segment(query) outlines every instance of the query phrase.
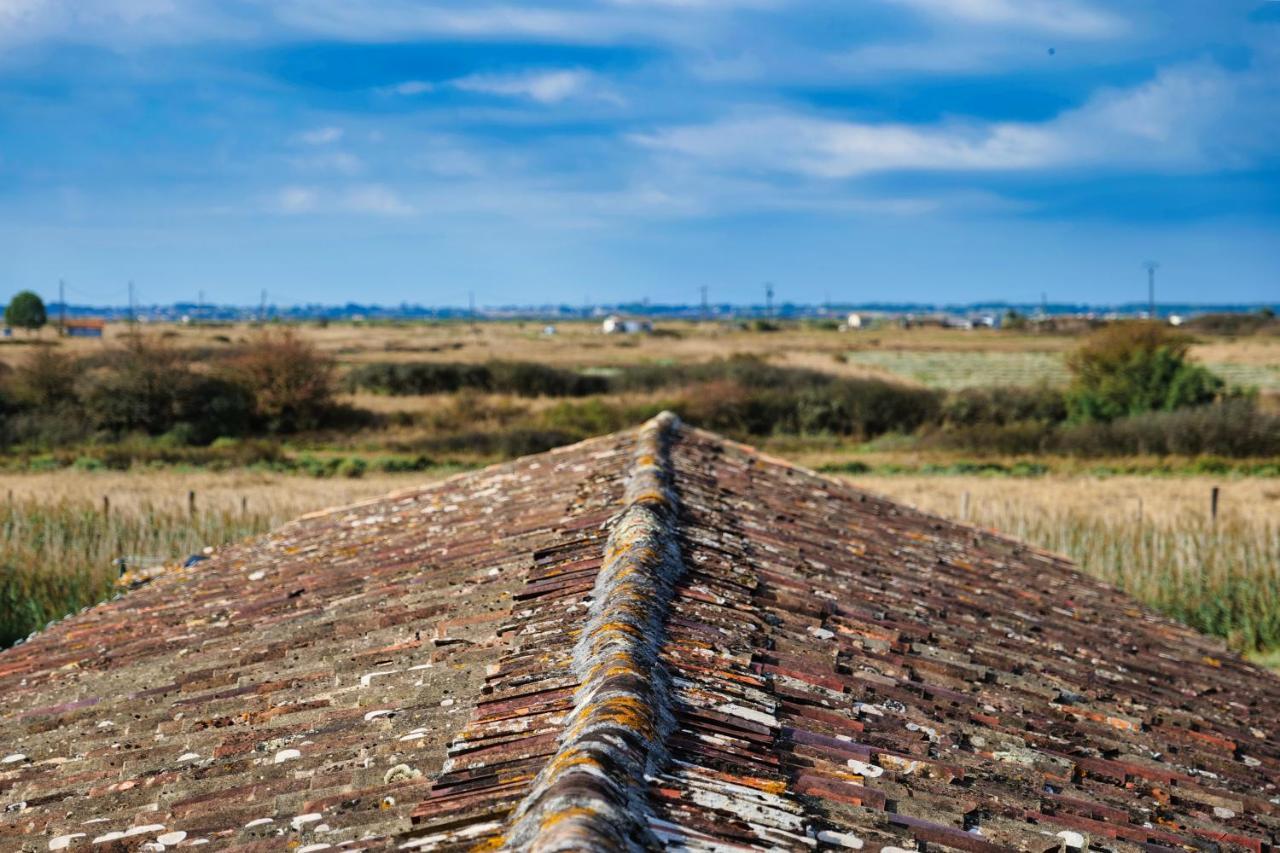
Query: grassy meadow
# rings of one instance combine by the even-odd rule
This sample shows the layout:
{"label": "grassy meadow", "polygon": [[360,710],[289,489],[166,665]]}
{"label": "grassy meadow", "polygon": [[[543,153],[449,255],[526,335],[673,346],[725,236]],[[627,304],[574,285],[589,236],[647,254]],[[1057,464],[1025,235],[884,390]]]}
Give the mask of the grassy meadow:
{"label": "grassy meadow", "polygon": [[[119,557],[165,562],[266,530],[301,513],[369,497],[452,473],[633,425],[666,407],[690,421],[935,513],[994,528],[1074,558],[1083,568],[1169,614],[1253,654],[1280,649],[1280,357],[1280,334],[1196,334],[1189,355],[1250,395],[1204,409],[1152,413],[1104,424],[1074,424],[1062,407],[1068,355],[1081,343],[1078,333],[890,327],[843,332],[823,323],[785,323],[754,327],[688,322],[659,323],[653,335],[603,336],[594,322],[561,322],[547,335],[541,322],[298,325],[296,337],[331,363],[333,415],[283,428],[252,409],[236,432],[193,438],[188,424],[131,427],[112,400],[73,386],[83,403],[104,408],[98,427],[44,418],[21,386],[7,412],[0,397],[0,425],[8,429],[0,459],[0,646],[114,592]],[[147,344],[198,381],[240,365],[263,331],[246,326],[145,328]],[[125,326],[109,325],[106,340],[13,340],[0,347],[0,381],[12,386],[39,346],[67,357],[79,374],[108,376],[128,338]],[[1209,489],[1222,488],[1218,519],[1208,518]]]}

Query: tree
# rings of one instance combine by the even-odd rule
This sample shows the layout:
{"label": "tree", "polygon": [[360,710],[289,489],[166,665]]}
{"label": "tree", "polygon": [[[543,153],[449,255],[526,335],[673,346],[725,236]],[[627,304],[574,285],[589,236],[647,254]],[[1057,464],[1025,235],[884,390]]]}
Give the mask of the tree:
{"label": "tree", "polygon": [[35,293],[28,290],[24,290],[15,295],[5,310],[4,318],[7,325],[33,331],[38,330],[47,323],[47,313],[42,299]]}
{"label": "tree", "polygon": [[1145,321],[1111,323],[1089,337],[1066,361],[1075,377],[1066,397],[1072,418],[1079,421],[1105,421],[1149,411],[1166,411],[1213,402],[1223,390],[1224,382],[1205,368],[1190,361],[1188,353],[1191,342],[1190,337],[1173,332],[1161,323]]}
{"label": "tree", "polygon": [[333,414],[335,389],[335,366],[333,361],[287,329],[279,333],[267,332],[230,363],[229,377],[246,389],[253,396],[257,416],[271,432],[286,433],[320,427]]}

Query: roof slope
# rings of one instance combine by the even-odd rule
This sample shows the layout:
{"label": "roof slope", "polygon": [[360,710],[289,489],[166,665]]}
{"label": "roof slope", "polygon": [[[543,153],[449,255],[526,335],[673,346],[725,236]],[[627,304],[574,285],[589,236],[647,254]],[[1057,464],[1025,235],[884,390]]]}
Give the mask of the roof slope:
{"label": "roof slope", "polygon": [[1271,849],[1280,837],[1280,681],[1073,569],[1066,561],[991,534],[919,514],[662,417],[644,427],[301,521],[68,620],[0,657],[0,849],[46,849],[60,845],[184,846],[205,840],[227,849],[423,848],[622,849],[642,847],[926,849]]}

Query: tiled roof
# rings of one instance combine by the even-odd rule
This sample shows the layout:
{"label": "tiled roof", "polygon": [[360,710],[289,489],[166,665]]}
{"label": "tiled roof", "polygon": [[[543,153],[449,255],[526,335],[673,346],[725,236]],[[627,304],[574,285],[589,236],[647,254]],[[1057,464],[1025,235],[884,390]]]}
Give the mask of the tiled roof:
{"label": "tiled roof", "polygon": [[1065,560],[989,533],[917,513],[661,417],[646,427],[299,521],[59,624],[0,658],[0,849],[166,849],[204,842],[225,849],[643,849],[1073,850],[1271,850],[1280,838],[1280,680],[1074,570]]}

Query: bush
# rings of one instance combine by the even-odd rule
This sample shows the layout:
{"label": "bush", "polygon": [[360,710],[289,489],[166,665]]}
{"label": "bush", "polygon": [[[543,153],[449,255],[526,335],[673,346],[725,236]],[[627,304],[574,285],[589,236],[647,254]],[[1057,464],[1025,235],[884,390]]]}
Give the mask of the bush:
{"label": "bush", "polygon": [[1067,361],[1075,377],[1066,397],[1072,418],[1079,421],[1107,421],[1148,411],[1167,411],[1209,403],[1218,397],[1224,386],[1223,381],[1202,367],[1188,361],[1189,338],[1155,322],[1121,322],[1112,324],[1093,334]]}
{"label": "bush", "polygon": [[920,440],[923,447],[974,453],[995,453],[1007,455],[1039,454],[1049,450],[1055,435],[1055,428],[1050,424],[1040,421],[1023,421],[1010,423],[978,423],[942,430],[935,430],[928,433]]}
{"label": "bush", "polygon": [[1262,412],[1251,399],[1236,398],[1205,406],[1170,412],[1151,412],[1103,423],[1085,423],[1066,428],[1057,435],[1050,449],[1066,453],[1087,456],[1122,454],[1193,455],[1209,454],[1234,458],[1280,456],[1280,416]]}
{"label": "bush", "polygon": [[415,363],[375,363],[354,368],[347,376],[346,385],[349,390],[363,390],[396,396],[447,393],[468,390],[511,394],[524,397],[574,397],[605,393],[610,389],[606,378],[529,362],[493,361],[483,365],[454,363],[419,362]]}
{"label": "bush", "polygon": [[75,384],[81,370],[75,359],[50,347],[41,346],[35,349],[7,378],[7,388],[15,403],[32,407],[47,408],[75,402]]}
{"label": "bush", "polygon": [[289,329],[278,333],[266,332],[230,362],[228,376],[252,396],[255,417],[269,432],[288,433],[323,426],[334,410],[335,362],[295,335]]}
{"label": "bush", "polygon": [[1067,404],[1062,391],[1046,386],[1031,388],[1002,387],[965,389],[951,394],[942,406],[941,419],[945,427],[971,427],[981,425],[1003,426],[1020,422],[1059,423],[1067,419]]}
{"label": "bush", "polygon": [[725,378],[707,382],[690,389],[676,405],[676,409],[693,424],[715,430],[742,435],[763,436],[777,434],[813,435],[826,434],[866,439],[892,431],[910,432],[936,418],[940,399],[938,393],[924,389],[915,389],[877,380],[825,378],[829,381],[814,385],[794,387],[756,387]]}
{"label": "bush", "polygon": [[1201,315],[1190,319],[1184,327],[1199,332],[1223,335],[1251,335],[1266,331],[1273,332],[1280,331],[1280,323],[1271,309],[1264,308],[1258,311],[1250,313],[1217,313]]}
{"label": "bush", "polygon": [[341,476],[354,479],[362,477],[366,471],[368,466],[364,459],[357,457],[349,457],[341,462],[336,472]]}
{"label": "bush", "polygon": [[77,382],[77,395],[88,419],[96,428],[118,435],[135,431],[157,436],[168,431],[179,421],[179,398],[191,375],[184,357],[168,347],[135,337],[122,349],[109,354],[108,366],[82,374]]}
{"label": "bush", "polygon": [[436,453],[460,453],[503,458],[511,458],[539,453],[574,442],[579,437],[563,431],[520,428],[503,430],[459,432],[455,434],[431,437],[422,442],[423,448]]}

